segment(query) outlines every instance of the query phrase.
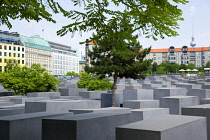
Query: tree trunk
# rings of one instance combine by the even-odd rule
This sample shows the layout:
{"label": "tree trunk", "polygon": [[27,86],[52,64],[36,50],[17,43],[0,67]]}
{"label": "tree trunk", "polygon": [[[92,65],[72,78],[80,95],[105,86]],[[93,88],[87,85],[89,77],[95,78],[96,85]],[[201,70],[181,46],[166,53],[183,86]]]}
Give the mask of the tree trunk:
{"label": "tree trunk", "polygon": [[113,79],[114,77],[114,83],[112,89],[112,107],[115,107],[115,94],[116,90],[117,78],[117,74],[115,72]]}

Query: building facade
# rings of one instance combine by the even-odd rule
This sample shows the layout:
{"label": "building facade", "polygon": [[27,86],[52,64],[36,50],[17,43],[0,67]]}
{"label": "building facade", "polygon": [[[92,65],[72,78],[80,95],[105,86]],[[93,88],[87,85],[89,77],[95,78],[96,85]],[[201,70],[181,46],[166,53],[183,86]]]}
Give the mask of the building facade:
{"label": "building facade", "polygon": [[73,72],[79,73],[79,57],[77,56],[75,51],[70,48],[72,47],[65,45],[61,44],[50,41],[48,41],[52,50],[52,62],[53,70],[52,74],[55,75],[64,75],[68,72],[75,71]]}
{"label": "building facade", "polygon": [[25,47],[25,63],[27,67],[29,67],[33,64],[36,63],[41,65],[41,67],[47,69],[45,70],[51,74],[52,74],[52,50],[48,42],[45,40],[41,38],[37,37],[31,37],[20,35],[21,41],[21,42]]}
{"label": "building facade", "polygon": [[205,66],[208,61],[210,61],[210,47],[203,47],[189,48],[186,46],[181,47],[183,48],[176,48],[172,46],[171,47],[163,49],[151,49],[150,53],[146,56],[146,59],[153,59],[153,62],[157,62],[155,63],[160,64],[163,62],[168,61],[173,64],[173,63],[182,64],[191,64],[191,63],[195,65],[196,67],[200,67]]}
{"label": "building facade", "polygon": [[8,31],[1,31],[0,29],[0,72],[6,71],[6,63],[9,59],[13,60],[11,59],[17,60],[17,61],[21,66],[25,65],[25,46],[22,45],[20,41],[20,37],[18,33],[14,32],[9,33]]}

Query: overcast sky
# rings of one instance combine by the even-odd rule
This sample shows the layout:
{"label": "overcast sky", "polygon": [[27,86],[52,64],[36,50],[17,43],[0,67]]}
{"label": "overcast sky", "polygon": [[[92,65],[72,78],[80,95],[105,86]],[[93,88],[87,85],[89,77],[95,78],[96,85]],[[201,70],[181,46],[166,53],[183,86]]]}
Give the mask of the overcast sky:
{"label": "overcast sky", "polygon": [[[164,39],[160,39],[157,41],[150,39],[146,39],[142,37],[139,40],[143,46],[143,49],[147,47],[152,46],[153,49],[168,48],[171,46],[177,47],[181,47],[185,45],[190,46],[190,43],[192,35],[192,20],[194,24],[194,35],[196,43],[196,47],[206,47],[210,46],[210,0],[189,0],[190,2],[186,5],[182,5],[178,6],[183,10],[183,16],[186,20],[179,22],[180,28],[177,32],[181,35],[177,37],[168,37]],[[30,36],[35,35],[39,35],[47,40],[71,46],[74,49],[80,48],[84,48],[84,45],[79,45],[79,42],[84,41],[92,35],[92,33],[83,33],[81,37],[77,32],[72,39],[70,33],[62,37],[56,36],[56,31],[60,29],[62,26],[66,25],[71,22],[69,19],[63,17],[59,14],[54,16],[55,20],[56,18],[57,23],[55,24],[47,22],[44,20],[38,23],[34,21],[29,22],[22,20],[18,20],[12,21],[13,28],[9,30],[6,26],[0,26],[0,30],[15,32],[19,32],[21,34]],[[62,0],[62,5],[65,8],[72,8],[72,0]],[[44,29],[44,32],[41,30]]]}

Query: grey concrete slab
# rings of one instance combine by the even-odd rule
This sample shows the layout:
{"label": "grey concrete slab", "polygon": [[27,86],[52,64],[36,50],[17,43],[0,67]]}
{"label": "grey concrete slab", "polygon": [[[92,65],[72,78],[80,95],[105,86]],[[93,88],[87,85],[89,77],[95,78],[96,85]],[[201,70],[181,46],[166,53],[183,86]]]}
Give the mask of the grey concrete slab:
{"label": "grey concrete slab", "polygon": [[79,92],[83,92],[87,91],[87,89],[81,88],[74,88],[60,87],[59,90],[60,93],[61,91],[61,96],[79,96]]}
{"label": "grey concrete slab", "polygon": [[83,98],[80,96],[51,96],[50,99],[69,99],[78,100]]}
{"label": "grey concrete slab", "polygon": [[25,104],[26,101],[37,101],[44,100],[48,100],[51,98],[49,97],[30,97],[26,98],[18,98],[10,99],[10,101],[16,104]]}
{"label": "grey concrete slab", "polygon": [[205,98],[201,100],[201,104],[210,104],[210,98]]}
{"label": "grey concrete slab", "polygon": [[208,134],[207,136],[208,140],[210,140],[210,104],[206,104],[204,105],[191,106],[187,107],[182,107],[182,115],[197,116],[201,116],[206,117],[207,121],[207,134]]}
{"label": "grey concrete slab", "polygon": [[152,89],[126,89],[124,90],[123,91],[123,100],[153,100],[153,94],[154,94]]}
{"label": "grey concrete slab", "polygon": [[44,97],[57,96],[61,96],[61,93],[59,92],[34,92],[30,93],[27,93],[27,97]]}
{"label": "grey concrete slab", "polygon": [[73,112],[75,114],[89,113],[94,112],[100,113],[100,112],[104,113],[102,112],[113,113],[131,113],[131,109],[130,108],[126,108],[114,107],[108,107],[106,108],[89,109],[77,109],[69,110],[69,112]]}
{"label": "grey concrete slab", "polygon": [[175,88],[171,87],[173,88],[160,88],[154,89],[154,99],[158,100],[163,97],[172,96],[185,96],[187,93],[187,89],[183,88]]}
{"label": "grey concrete slab", "polygon": [[206,118],[202,117],[187,116],[173,115],[165,115],[167,116],[162,116],[141,121],[121,126],[116,127],[116,140],[207,140],[206,123]]}
{"label": "grey concrete slab", "polygon": [[144,83],[146,84],[142,84],[142,89],[150,89],[161,88],[162,86],[162,84],[148,84]]}
{"label": "grey concrete slab", "polygon": [[188,89],[187,96],[197,96],[199,99],[201,105],[201,101],[205,98],[210,98],[210,89]]}
{"label": "grey concrete slab", "polygon": [[[42,112],[40,113],[36,113],[24,114],[8,116],[0,117],[0,136],[1,140],[42,140],[42,119],[48,117],[52,117],[65,115],[67,114],[51,113]],[[68,113],[69,115],[73,115],[73,113]]]}
{"label": "grey concrete slab", "polygon": [[12,105],[8,106],[10,105],[6,106],[0,106],[0,109],[21,109],[25,108],[25,104],[15,104],[13,105]]}
{"label": "grey concrete slab", "polygon": [[123,107],[128,108],[134,109],[145,108],[158,108],[159,106],[159,101],[157,100],[127,100],[123,101]]}
{"label": "grey concrete slab", "polygon": [[190,89],[202,89],[202,85],[196,84],[182,83],[176,83],[176,87],[180,87]]}
{"label": "grey concrete slab", "polygon": [[141,120],[144,120],[149,119],[155,117],[157,117],[163,115],[168,115],[169,113],[169,109],[167,108],[145,108],[141,109],[137,109],[131,110],[134,116],[134,117],[138,117],[139,119],[139,116]]}
{"label": "grey concrete slab", "polygon": [[133,119],[133,117],[131,113],[109,113],[105,112],[107,113],[87,113],[75,115],[74,116],[56,117],[51,118],[43,119],[43,133],[42,140],[115,140],[115,127],[117,126],[126,124],[131,122],[138,121]]}
{"label": "grey concrete slab", "polygon": [[24,114],[25,110],[24,108],[21,108],[17,109],[0,109],[0,116],[8,116],[13,115]]}
{"label": "grey concrete slab", "polygon": [[103,93],[107,93],[107,91],[87,91],[83,92],[79,92],[79,96],[81,96],[83,98],[101,98],[101,94]]}
{"label": "grey concrete slab", "polygon": [[61,99],[55,99],[53,100],[38,101],[30,102],[26,102],[25,105],[25,113],[43,112],[53,112],[58,113],[69,112],[70,109],[81,109],[96,108],[100,108],[101,106],[101,101],[99,100],[79,100]]}
{"label": "grey concrete slab", "polygon": [[163,108],[169,108],[170,114],[174,114],[178,115],[181,114],[181,108],[184,107],[188,106],[199,105],[199,100],[197,96],[172,96],[168,97],[164,97],[160,99],[160,107]]}

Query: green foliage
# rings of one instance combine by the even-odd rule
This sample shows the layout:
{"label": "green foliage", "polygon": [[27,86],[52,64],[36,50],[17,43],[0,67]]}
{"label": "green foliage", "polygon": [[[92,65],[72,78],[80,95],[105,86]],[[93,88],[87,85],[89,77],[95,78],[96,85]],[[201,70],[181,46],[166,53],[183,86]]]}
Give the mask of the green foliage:
{"label": "green foliage", "polygon": [[210,68],[210,61],[208,61],[205,66],[205,68]]}
{"label": "green foliage", "polygon": [[27,67],[25,66],[21,67],[19,66],[14,68],[15,63],[13,66],[10,62],[8,65],[9,66],[13,68],[11,69],[10,69],[6,72],[1,73],[0,76],[0,83],[2,83],[4,88],[8,90],[12,90],[16,93],[14,94],[20,94],[24,95],[29,92],[40,92],[53,90],[56,91],[57,89],[56,85],[61,81],[57,79],[53,77],[53,76],[46,72],[44,68],[41,68],[40,64],[32,64],[31,67]]}
{"label": "green foliage", "polygon": [[56,2],[53,1],[55,0],[44,0],[46,1],[40,0],[32,0],[34,1],[28,0],[1,0],[0,3],[0,27],[1,25],[5,25],[9,28],[12,28],[10,21],[11,20],[19,19],[20,20],[24,19],[28,21],[31,20],[39,21],[43,19],[47,20],[47,21],[55,23],[56,22],[52,17],[51,12],[50,14],[49,10],[54,13],[62,13],[65,15],[68,13]]}
{"label": "green foliage", "polygon": [[80,74],[73,71],[70,72],[67,72],[66,75],[78,75]]}
{"label": "green foliage", "polygon": [[200,76],[205,76],[205,73],[204,72],[200,72],[199,75]]}
{"label": "green foliage", "polygon": [[80,72],[80,77],[81,77],[79,81],[77,82],[77,86],[80,88],[87,88],[88,91],[92,91],[105,90],[111,90],[111,89],[113,85],[114,84],[110,82],[110,79],[100,79],[100,77],[93,74],[90,74],[82,72],[81,74]]}

